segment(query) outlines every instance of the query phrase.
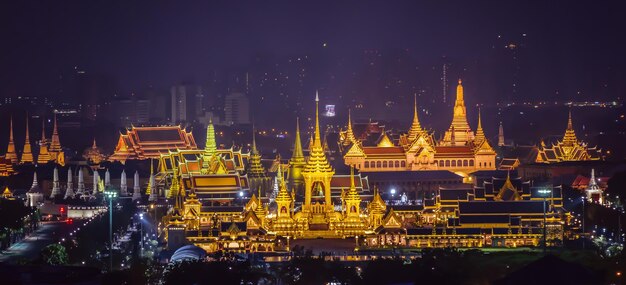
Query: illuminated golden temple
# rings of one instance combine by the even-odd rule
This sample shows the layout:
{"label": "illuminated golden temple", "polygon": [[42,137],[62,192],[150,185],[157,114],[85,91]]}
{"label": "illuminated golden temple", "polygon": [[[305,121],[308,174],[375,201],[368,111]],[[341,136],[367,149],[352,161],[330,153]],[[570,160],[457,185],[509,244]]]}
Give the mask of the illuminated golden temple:
{"label": "illuminated golden temple", "polygon": [[562,140],[555,142],[557,143],[547,146],[543,140],[537,151],[537,154],[535,162],[540,163],[553,163],[569,161],[601,160],[602,158],[601,150],[596,147],[588,147],[587,144],[577,139],[573,126],[572,119],[571,110],[569,111],[567,127]]}
{"label": "illuminated golden temple", "polygon": [[[355,173],[355,167],[350,167],[350,175],[336,175],[323,149],[318,111],[319,99],[316,95],[315,127],[308,158],[304,157],[297,128],[293,156],[285,168],[279,163],[276,175],[279,189],[273,198],[260,187],[250,190],[247,173],[238,169],[236,157],[249,159],[246,163],[254,163],[249,154],[217,149],[210,131],[207,135],[207,143],[204,150],[183,150],[161,155],[159,170],[162,182],[173,202],[173,206],[162,221],[168,249],[173,250],[190,243],[209,251],[257,252],[289,251],[289,239],[356,239],[357,248],[423,247],[499,247],[536,246],[541,243],[544,211],[546,211],[548,235],[552,243],[563,238],[564,225],[568,222],[569,214],[563,210],[561,188],[553,187],[547,197],[541,196],[540,188],[531,186],[530,182],[515,178],[481,180],[461,188],[439,188],[436,195],[414,203],[387,202],[376,188],[372,194],[366,186],[367,179]],[[486,141],[479,122],[477,133],[466,136],[464,146],[456,146],[456,119],[450,129],[451,145],[440,147],[470,148],[474,161],[481,149],[487,151],[485,155],[493,159],[493,151]],[[404,138],[430,146],[427,141],[430,136],[420,128],[416,115],[413,128]],[[258,174],[265,172],[257,166],[247,168]],[[361,148],[357,141],[350,148]],[[253,141],[253,149],[256,154],[256,145]],[[301,184],[293,183],[301,179]]]}
{"label": "illuminated golden temple", "polygon": [[366,146],[354,135],[351,118],[349,117],[347,129],[340,137],[345,150],[344,159],[346,165],[351,165],[364,172],[407,171],[434,170],[448,170],[466,177],[469,173],[479,170],[496,170],[496,153],[489,143],[482,128],[482,123],[479,115],[476,133],[469,127],[466,115],[463,87],[459,79],[457,90],[452,122],[441,140],[437,141],[433,138],[433,134],[422,127],[418,115],[417,101],[415,98],[413,120],[408,133],[401,135],[397,143],[393,142],[383,130],[376,146]]}
{"label": "illuminated golden temple", "polygon": [[119,161],[123,163],[127,160],[133,160],[156,159],[163,153],[170,151],[183,150],[193,150],[198,149],[192,134],[187,132],[179,126],[138,127],[133,127],[127,130],[125,134],[120,133],[118,141],[113,154],[108,157],[109,161]]}
{"label": "illuminated golden temple", "polygon": [[29,130],[29,119],[27,114],[26,121],[25,141],[21,157],[18,161],[18,156],[14,140],[13,131],[13,118],[10,119],[10,127],[9,140],[6,153],[4,156],[0,156],[0,176],[9,175],[13,173],[13,165],[20,163],[23,164],[28,164],[32,163],[45,164],[49,162],[53,162],[63,166],[65,163],[65,156],[60,142],[56,116],[54,118],[53,134],[52,135],[51,141],[48,141],[45,134],[45,122],[42,122],[42,136],[39,142],[39,152],[36,157],[33,154],[30,141]]}

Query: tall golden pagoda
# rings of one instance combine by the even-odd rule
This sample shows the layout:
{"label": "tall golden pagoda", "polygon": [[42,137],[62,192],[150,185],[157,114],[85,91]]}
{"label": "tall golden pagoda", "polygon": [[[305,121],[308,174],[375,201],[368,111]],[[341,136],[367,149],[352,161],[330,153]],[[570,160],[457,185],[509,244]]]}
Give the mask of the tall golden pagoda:
{"label": "tall golden pagoda", "polygon": [[13,164],[17,164],[18,160],[15,148],[13,133],[13,124],[12,117],[11,115],[10,122],[10,134],[9,141],[6,154],[5,159],[9,161]]}
{"label": "tall golden pagoda", "polygon": [[256,132],[253,127],[252,147],[247,171],[247,175],[249,179],[250,185],[250,189],[254,190],[257,189],[261,192],[266,193],[270,190],[271,186],[271,179],[266,173],[265,169],[261,163],[261,156],[257,148],[256,143]]}
{"label": "tall golden pagoda", "polygon": [[214,126],[211,118],[207,127],[206,141],[205,146],[203,157],[207,162],[211,156],[216,153],[217,147]]}
{"label": "tall golden pagoda", "polygon": [[568,147],[572,147],[577,144],[578,141],[574,130],[573,127],[572,119],[571,110],[569,110],[568,115],[568,121],[567,126],[562,142],[564,146]]}
{"label": "tall golden pagoda", "polygon": [[[454,107],[453,118],[449,130],[444,134],[444,138],[440,145],[453,146],[461,146],[465,145],[470,142],[474,139],[474,134],[469,126],[466,115],[466,107],[464,101],[464,93],[461,79],[459,79],[457,89],[456,99]],[[454,137],[454,140],[451,138]]]}
{"label": "tall golden pagoda", "polygon": [[289,185],[294,192],[298,193],[303,194],[304,184],[304,178],[302,174],[302,171],[306,165],[306,161],[303,152],[299,124],[299,118],[297,118],[296,123],[296,128],[294,146],[292,156],[289,161],[289,168],[288,177]]}
{"label": "tall golden pagoda", "polygon": [[25,142],[21,158],[21,163],[32,163],[34,162],[29,136],[29,119],[27,114],[26,119],[26,129]]}
{"label": "tall golden pagoda", "polygon": [[60,142],[57,125],[57,119],[56,114],[55,112],[54,119],[53,132],[52,134],[50,146],[49,151],[51,159],[57,162],[64,160],[64,159],[59,157],[63,155],[62,148]]}
{"label": "tall golden pagoda", "polygon": [[349,108],[348,113],[348,122],[343,141],[343,145],[345,146],[349,146],[358,142],[354,134],[352,127],[351,115],[351,111]]}
{"label": "tall golden pagoda", "polygon": [[40,143],[40,148],[39,153],[37,159],[37,163],[42,164],[44,164],[52,160],[51,156],[48,150],[48,142],[45,136],[45,119],[42,123],[42,135],[39,145]]}
{"label": "tall golden pagoda", "polygon": [[317,198],[323,195],[323,200],[325,212],[332,211],[333,208],[331,200],[330,183],[334,172],[327,159],[322,145],[319,122],[319,96],[316,91],[316,102],[315,129],[314,139],[311,145],[309,158],[302,172],[305,183],[305,199],[303,207],[304,211],[308,212],[312,211],[312,201],[314,196]]}
{"label": "tall golden pagoda", "polygon": [[293,230],[295,227],[293,216],[294,201],[293,196],[289,194],[285,181],[282,174],[282,168],[279,164],[277,178],[279,182],[279,191],[276,197],[275,201],[277,205],[277,210],[276,217],[272,223],[274,230],[282,233]]}

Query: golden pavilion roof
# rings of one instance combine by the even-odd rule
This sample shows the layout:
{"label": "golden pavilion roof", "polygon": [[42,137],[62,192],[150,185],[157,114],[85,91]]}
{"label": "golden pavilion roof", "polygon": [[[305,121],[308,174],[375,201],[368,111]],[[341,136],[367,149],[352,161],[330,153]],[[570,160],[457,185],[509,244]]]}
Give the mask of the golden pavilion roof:
{"label": "golden pavilion roof", "polygon": [[109,158],[110,161],[124,161],[130,159],[139,159],[158,158],[162,153],[166,153],[170,151],[185,150],[194,150],[198,148],[192,133],[188,133],[179,126],[138,127],[133,127],[127,130],[126,134],[120,134],[114,153]]}
{"label": "golden pavilion roof", "polygon": [[578,140],[574,131],[572,122],[571,109],[568,116],[567,128],[562,140],[552,144],[549,146],[542,140],[537,150],[536,162],[543,163],[553,163],[565,161],[576,161],[597,160],[601,160],[602,158],[601,150],[594,147],[588,147],[587,144]]}
{"label": "golden pavilion roof", "polygon": [[518,189],[512,184],[510,177],[509,172],[507,172],[507,176],[505,182],[501,188],[499,189],[498,193],[494,199],[497,200],[501,201],[503,200],[507,201],[512,200],[521,200],[522,198],[519,193]]}
{"label": "golden pavilion roof", "polygon": [[386,133],[386,132],[383,131],[381,137],[378,142],[377,145],[377,147],[394,147],[394,145],[393,143]]}
{"label": "golden pavilion roof", "polygon": [[6,199],[13,199],[13,193],[10,191],[8,185],[4,190],[2,194],[2,197]]}

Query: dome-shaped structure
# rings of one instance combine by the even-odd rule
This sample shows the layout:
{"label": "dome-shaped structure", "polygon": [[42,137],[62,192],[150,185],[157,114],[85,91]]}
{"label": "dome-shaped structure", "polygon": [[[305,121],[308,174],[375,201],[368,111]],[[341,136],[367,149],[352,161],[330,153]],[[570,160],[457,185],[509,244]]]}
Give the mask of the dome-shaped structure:
{"label": "dome-shaped structure", "polygon": [[170,260],[170,262],[174,262],[188,260],[201,260],[205,258],[206,256],[206,251],[203,249],[197,246],[193,245],[186,245],[176,250],[172,256]]}

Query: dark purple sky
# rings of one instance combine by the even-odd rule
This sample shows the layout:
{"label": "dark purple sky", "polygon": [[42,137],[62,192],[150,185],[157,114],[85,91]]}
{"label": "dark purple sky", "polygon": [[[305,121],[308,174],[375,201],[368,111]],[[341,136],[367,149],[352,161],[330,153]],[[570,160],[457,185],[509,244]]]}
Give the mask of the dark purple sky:
{"label": "dark purple sky", "polygon": [[1,1],[0,6],[0,96],[23,94],[44,94],[53,88],[58,75],[76,65],[90,72],[104,73],[115,77],[121,89],[127,91],[153,84],[166,86],[182,79],[193,77],[206,77],[214,69],[245,66],[256,52],[269,52],[281,56],[298,55],[316,52],[324,42],[328,43],[330,52],[339,57],[357,53],[366,48],[391,49],[408,48],[416,58],[425,60],[439,58],[444,55],[469,61],[487,56],[497,34],[514,37],[527,32],[529,45],[527,60],[532,63],[530,72],[541,78],[555,77],[567,84],[607,82],[624,85],[626,62],[625,23],[619,1],[447,1],[312,1],[303,4],[299,1],[65,1]]}

